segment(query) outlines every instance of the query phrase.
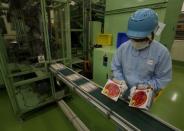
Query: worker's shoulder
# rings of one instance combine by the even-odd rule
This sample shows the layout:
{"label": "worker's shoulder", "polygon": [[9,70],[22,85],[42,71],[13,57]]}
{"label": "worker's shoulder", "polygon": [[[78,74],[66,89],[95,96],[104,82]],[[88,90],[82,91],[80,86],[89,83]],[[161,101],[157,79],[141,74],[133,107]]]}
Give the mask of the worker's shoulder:
{"label": "worker's shoulder", "polygon": [[164,53],[168,52],[168,50],[164,45],[159,42],[154,40],[151,45],[152,50],[156,52]]}
{"label": "worker's shoulder", "polygon": [[121,44],[121,45],[118,50],[122,50],[127,49],[130,45],[130,40],[129,40],[125,42]]}

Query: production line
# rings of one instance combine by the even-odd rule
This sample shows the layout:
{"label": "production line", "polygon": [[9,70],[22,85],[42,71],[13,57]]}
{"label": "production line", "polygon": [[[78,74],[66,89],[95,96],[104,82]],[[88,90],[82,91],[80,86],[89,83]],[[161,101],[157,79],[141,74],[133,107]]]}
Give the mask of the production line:
{"label": "production line", "polygon": [[183,79],[184,73],[184,48],[183,44],[184,40],[184,5],[183,0],[84,0],[1,0],[0,3],[0,110],[0,131],[38,131],[61,131],[104,131],[167,131],[184,130],[184,113],[183,115],[184,105]]}
{"label": "production line", "polygon": [[102,87],[101,87],[95,83],[86,78],[67,67],[62,64],[52,64],[50,68],[51,72],[56,76],[57,80],[64,82],[67,86],[73,90],[82,97],[97,108],[99,110],[108,118],[112,119],[115,123],[123,129],[128,131],[135,130],[139,131],[140,130],[151,131],[160,130],[169,131],[173,131],[180,130],[163,121],[153,116],[148,112],[142,111],[141,110],[129,107],[127,102],[123,100],[119,100],[118,102],[114,102],[108,98],[101,94]]}

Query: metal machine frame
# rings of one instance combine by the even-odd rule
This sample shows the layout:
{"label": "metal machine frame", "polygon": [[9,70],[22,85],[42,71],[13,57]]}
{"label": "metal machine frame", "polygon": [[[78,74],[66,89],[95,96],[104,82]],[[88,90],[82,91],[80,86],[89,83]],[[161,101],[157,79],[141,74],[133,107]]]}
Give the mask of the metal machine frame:
{"label": "metal machine frame", "polygon": [[[66,53],[67,54],[65,56],[61,56],[61,58],[55,59],[52,58],[51,51],[51,45],[49,37],[48,26],[48,13],[46,9],[51,8],[46,5],[46,1],[44,0],[40,0],[41,17],[42,21],[43,34],[46,58],[44,62],[39,64],[41,66],[23,65],[18,63],[16,64],[9,63],[5,46],[6,42],[4,40],[2,36],[0,36],[0,66],[3,79],[10,99],[13,109],[14,112],[17,117],[18,118],[22,118],[29,112],[36,108],[38,108],[44,105],[57,100],[67,95],[63,89],[59,90],[61,91],[56,91],[55,86],[55,81],[53,75],[48,71],[49,64],[54,63],[58,61],[62,62],[68,65],[70,65],[71,61],[71,50],[70,29],[70,24],[67,24],[70,22],[69,11],[69,1],[61,2],[60,3],[61,6],[57,7],[65,10],[64,15],[65,18],[61,20],[63,20],[64,25],[63,25],[65,30],[62,31],[62,35],[65,40],[62,44],[66,46],[62,48]],[[33,87],[30,88],[31,84],[34,84],[33,85],[38,82],[42,82],[44,80],[50,83],[50,92],[47,98],[44,99],[44,101],[40,100],[40,102],[34,105],[30,106],[25,104],[25,100],[25,99],[29,100],[34,101],[30,96],[23,95],[21,91],[24,89],[28,90],[32,88]],[[18,24],[16,28],[19,29],[25,26]],[[30,74],[34,74],[36,76],[24,77],[26,78],[23,77]],[[20,32],[16,35],[21,36]],[[16,79],[16,82],[14,78],[21,78],[17,80]],[[22,97],[21,99],[20,97],[20,92]],[[23,98],[24,100],[22,103]]]}

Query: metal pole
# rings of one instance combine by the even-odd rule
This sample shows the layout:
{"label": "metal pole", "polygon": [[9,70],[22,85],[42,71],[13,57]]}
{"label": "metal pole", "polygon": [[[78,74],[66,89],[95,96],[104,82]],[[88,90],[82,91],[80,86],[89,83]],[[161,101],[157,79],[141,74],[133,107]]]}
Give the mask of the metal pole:
{"label": "metal pole", "polygon": [[64,7],[65,13],[65,28],[66,32],[65,30],[66,43],[66,47],[67,53],[66,51],[67,59],[69,59],[69,64],[71,67],[71,58],[72,60],[71,51],[71,34],[70,27],[71,29],[70,24],[70,6],[68,0],[66,4],[65,5],[65,9]]}
{"label": "metal pole", "polygon": [[89,50],[89,22],[91,19],[91,0],[83,0],[83,48],[84,56],[85,60],[88,60]]}
{"label": "metal pole", "polygon": [[41,7],[42,21],[43,28],[44,40],[46,51],[47,60],[50,62],[51,60],[51,53],[49,40],[48,27],[48,22],[47,18],[46,5],[45,0],[40,0],[41,2]]}
{"label": "metal pole", "polygon": [[67,117],[72,123],[73,125],[77,130],[78,131],[90,131],[87,127],[77,116],[70,108],[63,100],[60,100],[58,103],[59,106]]}
{"label": "metal pole", "polygon": [[0,36],[0,66],[3,79],[4,80],[8,95],[9,95],[10,99],[13,109],[14,113],[18,116],[19,110],[17,103],[15,98],[16,98],[14,93],[13,88],[14,87],[10,77],[9,75],[8,66],[6,59],[6,54],[5,49],[3,43],[4,45],[4,42],[1,33]]}
{"label": "metal pole", "polygon": [[[51,55],[51,53],[49,39],[48,26],[48,22],[46,9],[46,5],[45,0],[40,0],[41,2],[41,7],[42,21],[43,29],[44,39],[45,47],[47,58],[46,58],[49,63],[50,64],[52,60]],[[54,81],[54,77],[52,73],[49,73],[50,75],[51,88],[53,97],[56,98],[55,89]],[[47,69],[47,65],[45,62],[46,67]]]}

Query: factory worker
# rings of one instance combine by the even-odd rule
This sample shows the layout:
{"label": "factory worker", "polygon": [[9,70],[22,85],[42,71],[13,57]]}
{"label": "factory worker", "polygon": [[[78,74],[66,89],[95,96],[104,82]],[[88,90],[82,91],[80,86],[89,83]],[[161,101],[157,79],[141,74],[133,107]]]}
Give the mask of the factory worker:
{"label": "factory worker", "polygon": [[166,47],[162,44],[155,40],[154,39],[154,33],[158,26],[158,17],[154,10],[146,8],[142,9],[136,11],[129,19],[128,24],[128,29],[127,33],[129,40],[121,45],[117,50],[112,62],[112,66],[113,76],[115,80],[123,81],[127,84],[128,88],[124,96],[126,99],[131,93],[131,88],[135,86],[139,88],[147,88],[148,85],[153,89],[155,93],[159,92],[162,89],[171,81],[172,77],[172,64],[170,54]]}

